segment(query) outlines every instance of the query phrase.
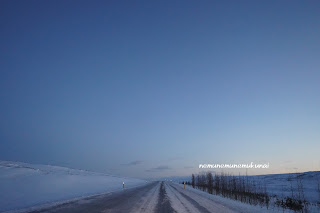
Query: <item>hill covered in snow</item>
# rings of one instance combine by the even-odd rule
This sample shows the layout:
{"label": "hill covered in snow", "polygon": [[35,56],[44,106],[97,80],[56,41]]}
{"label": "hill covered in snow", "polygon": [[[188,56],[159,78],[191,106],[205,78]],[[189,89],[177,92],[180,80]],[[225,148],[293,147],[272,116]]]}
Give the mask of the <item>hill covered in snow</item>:
{"label": "hill covered in snow", "polygon": [[147,183],[145,180],[114,176],[106,174],[74,169],[63,167],[47,165],[37,165],[18,162],[0,161],[0,212],[17,209],[26,208],[38,205],[49,203],[62,201],[96,194],[109,192],[122,189],[122,183],[125,182],[125,187],[128,188]]}
{"label": "hill covered in snow", "polygon": [[[320,202],[320,194],[319,190],[320,184],[320,171],[314,171],[310,172],[299,173],[277,174],[264,175],[254,176],[250,176],[259,182],[265,183],[267,190],[268,194],[272,195],[276,195],[280,197],[294,197],[298,196],[300,190],[301,195],[308,201],[314,203]],[[301,187],[299,191],[299,184],[301,184]]]}

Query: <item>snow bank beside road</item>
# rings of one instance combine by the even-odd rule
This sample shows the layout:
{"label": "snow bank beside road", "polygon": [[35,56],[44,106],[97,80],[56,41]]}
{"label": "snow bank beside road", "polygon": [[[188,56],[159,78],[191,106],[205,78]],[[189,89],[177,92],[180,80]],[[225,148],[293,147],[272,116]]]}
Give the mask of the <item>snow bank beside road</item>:
{"label": "snow bank beside road", "polygon": [[47,203],[60,201],[101,193],[113,191],[122,189],[122,183],[124,180],[126,188],[127,188],[147,183],[145,180],[118,177],[105,174],[67,168],[63,167],[44,165],[36,165],[18,162],[0,161],[0,212],[5,211],[19,209]]}

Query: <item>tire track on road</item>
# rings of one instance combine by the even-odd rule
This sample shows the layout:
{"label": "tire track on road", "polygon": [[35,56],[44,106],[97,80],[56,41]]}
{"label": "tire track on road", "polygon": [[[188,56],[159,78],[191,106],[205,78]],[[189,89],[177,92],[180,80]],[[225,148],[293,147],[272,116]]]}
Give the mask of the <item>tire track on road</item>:
{"label": "tire track on road", "polygon": [[174,210],[176,207],[176,211],[177,209],[179,213],[179,210],[181,210],[180,204],[182,206],[184,210],[182,211],[185,212],[194,213],[194,211],[190,210],[187,206],[187,205],[183,203],[183,202],[179,197],[169,185],[170,184],[166,184],[166,186],[168,190],[169,194],[168,192],[168,195],[170,199],[170,194],[171,194],[180,202],[178,203],[171,202],[174,203],[173,206]]}
{"label": "tire track on road", "polygon": [[[158,183],[154,188],[152,192],[147,194],[146,197],[146,201],[142,201],[142,204],[138,204],[136,208],[135,206],[131,212],[131,213],[138,212],[151,212],[155,211],[156,205],[152,204],[151,202],[155,200],[158,201],[158,197],[157,193],[158,193],[160,187],[160,183]],[[152,190],[151,188],[150,191]]]}
{"label": "tire track on road", "polygon": [[171,185],[169,186],[171,187],[182,196],[190,203],[198,210],[200,211],[198,212],[205,213],[211,213],[208,209],[202,206],[196,201],[190,197],[177,190],[176,188]]}
{"label": "tire track on road", "polygon": [[159,194],[158,204],[155,212],[158,213],[176,213],[176,212],[172,207],[167,195],[165,188],[165,186],[164,182],[161,182],[161,184]]}

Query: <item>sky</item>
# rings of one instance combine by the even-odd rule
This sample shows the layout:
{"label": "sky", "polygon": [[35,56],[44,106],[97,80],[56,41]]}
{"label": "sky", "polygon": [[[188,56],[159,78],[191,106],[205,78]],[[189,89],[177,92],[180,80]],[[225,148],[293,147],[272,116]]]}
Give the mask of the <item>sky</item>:
{"label": "sky", "polygon": [[0,160],[20,161],[30,163],[58,165],[139,178],[190,175],[204,170],[198,169],[198,164],[253,163],[270,163],[270,169],[251,169],[248,174],[265,174],[312,171],[320,169],[320,1],[314,1],[114,1],[19,1],[0,0]]}

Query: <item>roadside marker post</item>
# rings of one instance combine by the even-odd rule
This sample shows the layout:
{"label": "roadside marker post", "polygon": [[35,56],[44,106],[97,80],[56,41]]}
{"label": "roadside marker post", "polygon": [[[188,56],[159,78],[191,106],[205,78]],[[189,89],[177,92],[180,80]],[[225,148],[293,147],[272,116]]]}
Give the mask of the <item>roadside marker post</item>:
{"label": "roadside marker post", "polygon": [[124,181],[123,183],[123,190],[124,188]]}

